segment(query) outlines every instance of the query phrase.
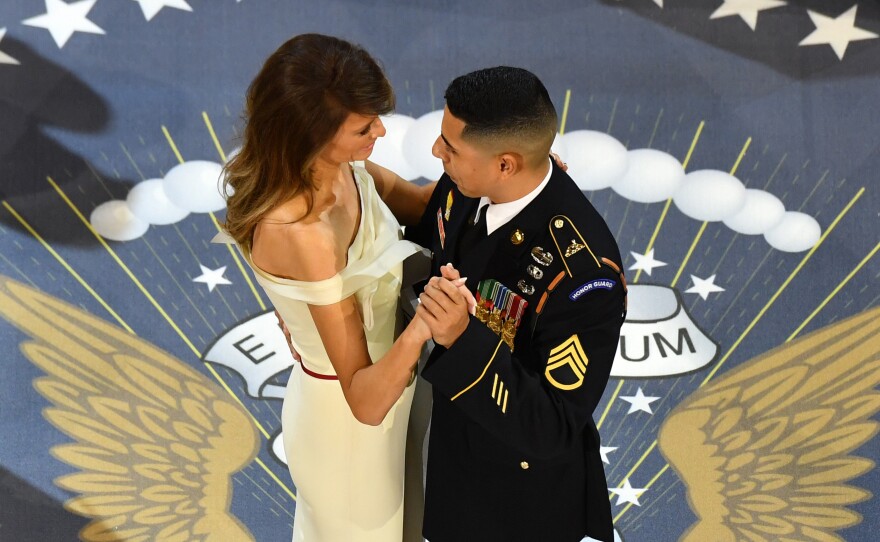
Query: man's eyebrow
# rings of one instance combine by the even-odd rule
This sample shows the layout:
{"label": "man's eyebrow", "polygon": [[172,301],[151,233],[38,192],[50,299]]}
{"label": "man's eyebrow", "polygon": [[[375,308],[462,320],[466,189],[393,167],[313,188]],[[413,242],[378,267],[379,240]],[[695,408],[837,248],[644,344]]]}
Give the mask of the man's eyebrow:
{"label": "man's eyebrow", "polygon": [[441,132],[440,136],[448,147],[452,150],[456,150],[455,149],[449,142],[445,136]]}

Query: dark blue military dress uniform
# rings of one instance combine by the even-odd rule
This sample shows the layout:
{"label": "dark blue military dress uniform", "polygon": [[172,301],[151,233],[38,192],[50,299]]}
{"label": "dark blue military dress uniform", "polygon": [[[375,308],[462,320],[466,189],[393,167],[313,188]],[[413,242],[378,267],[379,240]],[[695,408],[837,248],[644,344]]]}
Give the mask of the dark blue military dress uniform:
{"label": "dark blue military dress uniform", "polygon": [[423,533],[430,542],[580,541],[585,535],[601,540],[613,540],[609,498],[599,448],[599,437],[592,416],[608,380],[626,310],[626,289],[618,247],[604,221],[569,176],[554,164],[549,183],[519,214],[488,236],[482,223],[473,224],[479,200],[462,196],[446,174],[438,183],[420,224],[408,230],[406,237],[433,250],[433,275],[439,275],[439,266],[452,261],[478,299],[478,308],[461,337],[448,349],[436,346],[421,375],[433,385],[434,399],[430,434]]}

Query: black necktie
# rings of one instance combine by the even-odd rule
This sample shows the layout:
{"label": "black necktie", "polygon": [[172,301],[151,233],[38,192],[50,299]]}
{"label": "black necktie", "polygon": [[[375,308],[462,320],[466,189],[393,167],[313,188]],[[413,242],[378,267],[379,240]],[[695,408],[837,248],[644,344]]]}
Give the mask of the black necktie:
{"label": "black necktie", "polygon": [[484,238],[487,237],[487,230],[486,219],[488,212],[488,206],[484,206],[481,210],[480,215],[476,223],[471,225],[472,221],[469,222],[459,241],[457,251],[458,261],[460,262],[463,257]]}

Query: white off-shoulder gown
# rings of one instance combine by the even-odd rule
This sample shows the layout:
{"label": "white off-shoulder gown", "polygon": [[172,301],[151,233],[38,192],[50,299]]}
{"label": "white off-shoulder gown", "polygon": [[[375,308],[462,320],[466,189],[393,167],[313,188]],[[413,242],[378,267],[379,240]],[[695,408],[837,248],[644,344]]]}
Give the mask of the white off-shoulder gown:
{"label": "white off-shoulder gown", "polygon": [[[290,472],[297,491],[293,536],[294,542],[400,542],[402,535],[404,488],[404,457],[407,423],[415,386],[408,387],[380,425],[375,427],[362,424],[355,419],[343,395],[339,382],[310,376],[297,364],[292,369],[282,408],[283,443]],[[306,368],[316,374],[334,376],[335,372],[309,311],[308,305],[327,305],[354,295],[361,309],[370,356],[374,362],[386,354],[395,339],[398,326],[398,295],[401,287],[402,261],[423,249],[402,239],[399,224],[378,195],[372,178],[360,163],[353,163],[353,172],[360,196],[361,218],[357,234],[348,252],[347,266],[335,276],[322,281],[306,282],[276,277],[261,270],[245,255],[259,282],[282,317]]]}

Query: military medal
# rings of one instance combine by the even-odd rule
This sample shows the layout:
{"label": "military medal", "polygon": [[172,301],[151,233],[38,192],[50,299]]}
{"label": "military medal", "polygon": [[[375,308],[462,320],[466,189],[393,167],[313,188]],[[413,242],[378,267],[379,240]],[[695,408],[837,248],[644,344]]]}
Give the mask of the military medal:
{"label": "military medal", "polygon": [[514,346],[514,339],[528,303],[525,299],[496,280],[489,279],[481,281],[478,285],[475,297],[477,302],[476,317],[498,336],[513,350]]}

